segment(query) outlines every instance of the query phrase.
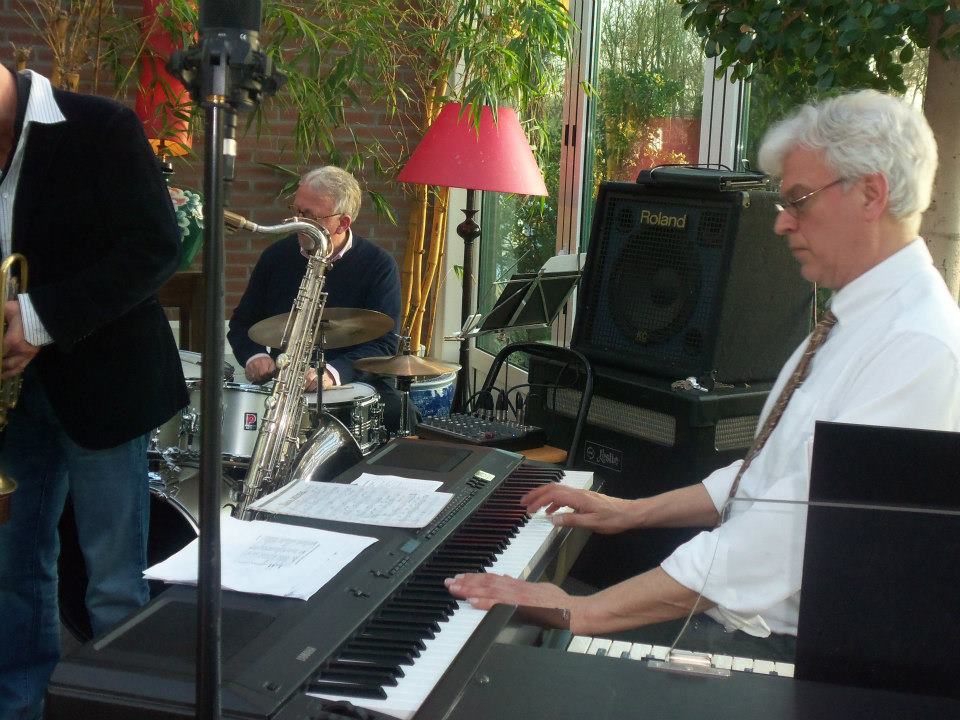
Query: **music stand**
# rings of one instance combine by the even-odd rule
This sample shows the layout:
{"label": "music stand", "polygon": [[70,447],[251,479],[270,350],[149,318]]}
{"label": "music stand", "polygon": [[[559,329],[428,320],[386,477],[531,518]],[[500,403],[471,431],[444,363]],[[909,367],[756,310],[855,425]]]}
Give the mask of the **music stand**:
{"label": "music stand", "polygon": [[474,330],[464,333],[465,338],[505,330],[546,328],[550,327],[579,281],[585,255],[558,255],[549,259],[537,273],[517,273],[506,282],[504,289],[489,312]]}

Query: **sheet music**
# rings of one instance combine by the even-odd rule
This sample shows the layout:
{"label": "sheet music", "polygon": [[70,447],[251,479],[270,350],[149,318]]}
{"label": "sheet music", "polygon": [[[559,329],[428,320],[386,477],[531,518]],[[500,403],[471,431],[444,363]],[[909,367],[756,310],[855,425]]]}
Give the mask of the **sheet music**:
{"label": "sheet music", "polygon": [[[307,599],[374,542],[374,538],[264,521],[244,521],[225,516],[221,521],[221,582],[223,589],[252,593]],[[199,537],[170,558],[147,569],[143,577],[177,584],[196,584],[198,575],[197,560]]]}
{"label": "sheet music", "polygon": [[378,475],[364,472],[350,484],[359,486],[388,488],[413,492],[433,492],[439,489],[443,483],[439,481],[424,480],[393,475]]}
{"label": "sheet music", "polygon": [[438,492],[413,492],[373,486],[306,481],[290,484],[252,504],[251,509],[269,513],[389,527],[421,528],[427,525],[446,505],[452,497],[452,493]]}

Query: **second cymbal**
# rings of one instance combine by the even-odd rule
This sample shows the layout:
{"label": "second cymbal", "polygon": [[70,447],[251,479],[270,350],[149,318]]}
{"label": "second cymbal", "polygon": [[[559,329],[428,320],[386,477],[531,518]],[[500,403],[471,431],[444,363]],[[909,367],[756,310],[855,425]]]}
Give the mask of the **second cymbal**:
{"label": "second cymbal", "polygon": [[393,356],[366,357],[356,360],[353,365],[355,369],[373,374],[400,377],[425,377],[436,376],[459,370],[460,365],[417,356],[409,354],[401,354]]}
{"label": "second cymbal", "polygon": [[[352,308],[328,307],[324,309],[321,321],[324,349],[332,349],[347,347],[366,342],[380,337],[394,328],[394,320],[387,315],[373,310]],[[283,313],[260,321],[251,327],[248,334],[251,339],[260,344],[273,348],[280,348],[289,313]],[[317,337],[314,342],[320,342]]]}

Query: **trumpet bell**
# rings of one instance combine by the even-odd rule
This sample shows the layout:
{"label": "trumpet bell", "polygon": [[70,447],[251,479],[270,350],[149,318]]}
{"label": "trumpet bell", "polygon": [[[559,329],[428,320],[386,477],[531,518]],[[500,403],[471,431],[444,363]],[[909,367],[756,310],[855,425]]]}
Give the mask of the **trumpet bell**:
{"label": "trumpet bell", "polygon": [[13,493],[17,487],[16,482],[12,479],[3,474],[0,474],[0,524],[5,523],[9,517]]}

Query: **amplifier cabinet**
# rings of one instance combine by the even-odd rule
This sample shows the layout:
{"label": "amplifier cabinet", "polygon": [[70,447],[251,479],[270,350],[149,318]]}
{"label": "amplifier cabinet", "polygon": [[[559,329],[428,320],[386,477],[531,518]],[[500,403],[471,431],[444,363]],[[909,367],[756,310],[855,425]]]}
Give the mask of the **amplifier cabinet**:
{"label": "amplifier cabinet", "polygon": [[598,364],[672,379],[709,376],[731,383],[774,380],[786,359],[808,332],[813,289],[802,277],[785,241],[773,232],[777,196],[770,191],[722,192],[698,188],[605,182],[600,186],[578,301],[577,314],[571,346]]}
{"label": "amplifier cabinet", "polygon": [[[593,471],[603,482],[604,493],[630,499],[648,496],[696,483],[711,472],[744,456],[752,441],[771,383],[758,383],[706,391],[672,389],[670,381],[595,364],[593,396],[586,425],[575,453],[574,468]],[[596,587],[614,583],[657,565],[674,548],[697,532],[689,529],[659,529],[592,536],[571,575]],[[549,429],[549,444],[568,448],[582,392],[583,377],[573,366],[537,357],[531,359],[529,378],[531,385],[525,422]]]}

